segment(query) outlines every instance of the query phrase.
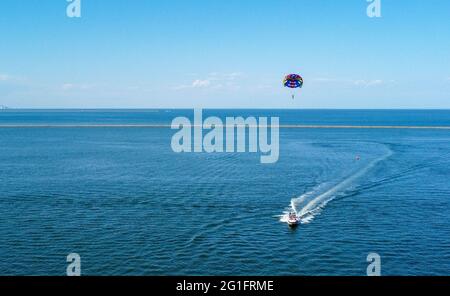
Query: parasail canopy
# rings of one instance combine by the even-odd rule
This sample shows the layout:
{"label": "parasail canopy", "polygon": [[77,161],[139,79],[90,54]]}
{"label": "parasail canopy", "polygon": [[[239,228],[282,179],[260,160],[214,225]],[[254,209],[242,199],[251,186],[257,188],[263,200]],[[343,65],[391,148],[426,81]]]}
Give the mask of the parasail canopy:
{"label": "parasail canopy", "polygon": [[303,79],[300,75],[296,74],[290,74],[285,76],[284,82],[283,82],[285,87],[292,88],[302,88],[303,84]]}

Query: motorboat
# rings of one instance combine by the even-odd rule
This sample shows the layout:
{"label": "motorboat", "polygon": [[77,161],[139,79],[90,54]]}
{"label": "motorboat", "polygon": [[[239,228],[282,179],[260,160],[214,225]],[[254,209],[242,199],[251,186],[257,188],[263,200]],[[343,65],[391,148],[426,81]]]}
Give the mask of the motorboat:
{"label": "motorboat", "polygon": [[292,213],[289,213],[288,221],[287,222],[290,227],[297,227],[299,225],[300,221],[300,220],[296,214],[297,213],[290,212]]}

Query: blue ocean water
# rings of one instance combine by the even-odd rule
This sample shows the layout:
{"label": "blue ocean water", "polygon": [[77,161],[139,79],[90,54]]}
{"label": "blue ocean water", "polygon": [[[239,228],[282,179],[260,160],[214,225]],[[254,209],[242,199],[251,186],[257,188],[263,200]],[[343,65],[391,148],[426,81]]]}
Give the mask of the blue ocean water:
{"label": "blue ocean water", "polygon": [[[174,131],[167,128],[113,128],[0,128],[0,275],[64,275],[67,267],[66,256],[74,252],[80,254],[84,275],[366,275],[366,256],[373,251],[381,255],[383,275],[448,275],[450,271],[450,130],[368,129],[280,129],[280,158],[276,164],[266,165],[260,163],[258,153],[195,153],[175,154],[170,145]],[[279,116],[281,124],[342,125],[450,126],[450,110],[206,110],[203,116]],[[174,117],[181,115],[192,117],[192,110],[10,110],[0,112],[0,125],[73,124],[169,124]],[[283,221],[285,213],[293,208],[304,216],[298,229],[290,229]]]}
{"label": "blue ocean water", "polygon": [[[229,116],[247,116],[264,117],[279,116],[282,124],[289,125],[295,124],[300,125],[395,125],[406,126],[410,125],[417,126],[450,126],[450,110],[389,110],[309,110],[257,109],[243,109],[235,110],[231,109],[213,110],[203,109],[204,117],[215,116],[222,118]],[[193,117],[193,110],[181,109],[176,110],[170,109],[104,110],[74,110],[5,110],[0,113],[0,124],[16,124],[25,125],[54,124],[82,125],[97,124],[170,124],[173,118],[177,116]]]}

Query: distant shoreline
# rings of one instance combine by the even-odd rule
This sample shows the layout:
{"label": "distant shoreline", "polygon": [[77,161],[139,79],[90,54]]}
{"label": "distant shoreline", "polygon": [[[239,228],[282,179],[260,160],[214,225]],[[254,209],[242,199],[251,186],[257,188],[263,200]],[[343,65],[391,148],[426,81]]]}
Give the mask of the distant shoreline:
{"label": "distant shoreline", "polygon": [[[100,124],[78,125],[60,125],[46,124],[44,125],[0,125],[0,129],[16,129],[26,129],[55,128],[61,129],[84,128],[171,128],[171,125],[167,124],[119,124],[115,125],[111,124]],[[353,125],[280,125],[278,126],[273,126],[282,129],[410,129],[425,130],[429,129],[438,130],[450,130],[450,126],[375,126]],[[217,126],[225,128],[230,126],[223,125],[225,126]],[[269,125],[267,126],[258,126],[261,127],[273,127]],[[256,126],[246,126],[252,128]],[[196,127],[194,124],[192,127]]]}

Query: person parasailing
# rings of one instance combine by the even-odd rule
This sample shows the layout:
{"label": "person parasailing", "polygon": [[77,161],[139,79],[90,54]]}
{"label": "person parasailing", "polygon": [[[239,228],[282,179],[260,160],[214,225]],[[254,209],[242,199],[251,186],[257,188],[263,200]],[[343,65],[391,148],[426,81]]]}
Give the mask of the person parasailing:
{"label": "person parasailing", "polygon": [[[293,89],[302,88],[303,84],[303,79],[300,75],[296,74],[290,74],[286,75],[283,82],[284,86]],[[293,91],[292,95],[292,99],[295,99],[295,95]]]}

